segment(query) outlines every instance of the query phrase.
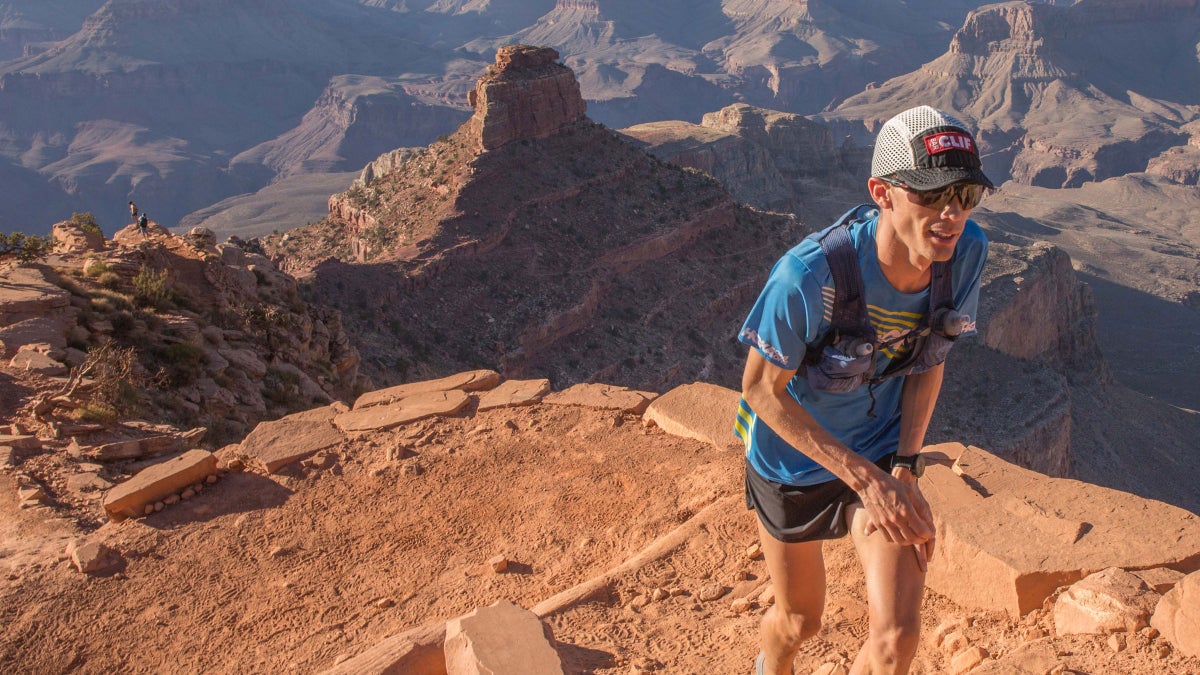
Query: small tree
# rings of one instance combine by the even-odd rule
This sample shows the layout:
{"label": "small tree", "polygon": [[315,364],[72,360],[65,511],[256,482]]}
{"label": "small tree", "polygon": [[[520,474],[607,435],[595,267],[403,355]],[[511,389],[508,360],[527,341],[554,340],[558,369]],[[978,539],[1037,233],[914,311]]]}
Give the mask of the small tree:
{"label": "small tree", "polygon": [[42,258],[49,254],[53,250],[54,244],[52,238],[33,235],[27,235],[21,232],[14,232],[5,234],[0,233],[0,256],[13,255],[23,262],[28,262]]}
{"label": "small tree", "polygon": [[84,213],[72,212],[71,222],[85,231],[96,235],[103,236],[102,232],[91,212],[82,212]]}

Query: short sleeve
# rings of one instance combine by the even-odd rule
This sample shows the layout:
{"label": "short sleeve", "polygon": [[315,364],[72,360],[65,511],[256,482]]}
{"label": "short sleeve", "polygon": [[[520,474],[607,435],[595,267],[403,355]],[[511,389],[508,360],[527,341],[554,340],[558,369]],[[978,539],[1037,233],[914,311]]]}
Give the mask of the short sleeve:
{"label": "short sleeve", "polygon": [[972,221],[968,221],[968,227],[965,233],[964,241],[960,242],[961,264],[956,264],[953,273],[955,305],[959,312],[968,317],[968,322],[962,335],[972,335],[977,333],[977,325],[980,289],[983,273],[987,258],[988,242],[981,228]]}
{"label": "short sleeve", "polygon": [[805,264],[789,252],[775,265],[762,292],[753,306],[738,336],[739,341],[756,349],[762,356],[775,365],[788,370],[797,370],[804,356],[806,342],[814,342],[824,313],[819,283]]}

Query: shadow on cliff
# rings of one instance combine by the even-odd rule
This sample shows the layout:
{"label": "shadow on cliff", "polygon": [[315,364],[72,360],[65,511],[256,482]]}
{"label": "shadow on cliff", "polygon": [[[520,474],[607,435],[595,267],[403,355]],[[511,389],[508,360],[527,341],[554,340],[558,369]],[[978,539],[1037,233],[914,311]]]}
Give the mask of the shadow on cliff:
{"label": "shadow on cliff", "polygon": [[[1172,405],[1192,410],[1200,410],[1200,379],[1188,375],[1200,372],[1200,314],[1179,303],[1166,300],[1092,275],[1077,273],[1092,288],[1098,309],[1097,336],[1106,360],[1118,381],[1136,391]],[[1144,356],[1147,352],[1155,354],[1151,359]]]}

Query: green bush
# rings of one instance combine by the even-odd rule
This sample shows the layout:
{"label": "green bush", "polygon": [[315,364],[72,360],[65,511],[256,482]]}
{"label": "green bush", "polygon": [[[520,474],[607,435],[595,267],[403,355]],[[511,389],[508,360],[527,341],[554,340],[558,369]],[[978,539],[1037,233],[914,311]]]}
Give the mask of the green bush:
{"label": "green bush", "polygon": [[0,256],[12,254],[16,256],[19,261],[28,262],[42,258],[52,252],[54,245],[52,238],[33,235],[27,235],[21,232],[0,233]]}
{"label": "green bush", "polygon": [[174,387],[183,387],[194,383],[203,373],[203,368],[206,361],[204,350],[189,343],[179,342],[155,349],[154,354],[161,367],[168,385]]}
{"label": "green bush", "polygon": [[102,261],[97,261],[93,264],[89,264],[85,272],[85,276],[89,278],[96,278],[110,271],[110,267]]}
{"label": "green bush", "polygon": [[164,308],[168,306],[172,295],[172,290],[170,284],[169,272],[166,268],[155,270],[151,269],[144,265],[133,279],[135,301],[140,306],[149,307]]}
{"label": "green bush", "polygon": [[72,213],[71,222],[87,232],[98,235],[103,236],[102,232],[91,212],[76,213]]}
{"label": "green bush", "polygon": [[76,415],[79,421],[87,423],[112,424],[118,420],[119,414],[117,410],[110,406],[103,403],[95,402],[85,404],[76,410]]}
{"label": "green bush", "polygon": [[135,320],[133,316],[129,311],[123,310],[118,310],[111,314],[109,318],[115,336],[124,336],[131,332],[135,326]]}
{"label": "green bush", "polygon": [[118,273],[109,271],[101,274],[97,280],[97,283],[107,289],[114,290],[120,286],[122,282],[122,278]]}

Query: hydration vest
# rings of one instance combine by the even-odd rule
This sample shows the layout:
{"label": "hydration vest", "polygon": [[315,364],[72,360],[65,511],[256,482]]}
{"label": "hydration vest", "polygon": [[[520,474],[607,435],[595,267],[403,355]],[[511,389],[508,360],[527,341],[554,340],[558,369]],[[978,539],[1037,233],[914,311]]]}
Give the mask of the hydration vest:
{"label": "hydration vest", "polygon": [[[952,270],[950,261],[932,263],[928,310],[913,330],[895,342],[881,343],[868,315],[858,255],[849,232],[850,225],[874,217],[877,212],[873,205],[865,204],[850,210],[832,225],[807,237],[819,244],[831,270],[835,292],[830,330],[816,343],[806,345],[806,352],[800,370],[814,390],[838,393],[852,392],[866,383],[870,388],[888,378],[924,372],[944,362],[967,320],[953,306]],[[891,362],[882,373],[876,375],[876,355],[882,346],[897,352],[907,345],[908,351]]]}

